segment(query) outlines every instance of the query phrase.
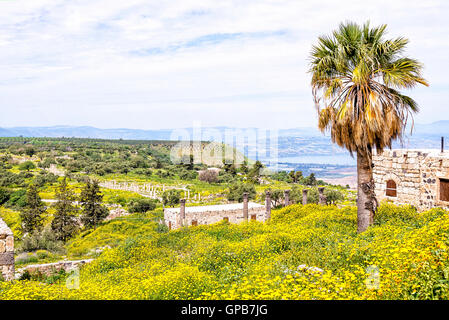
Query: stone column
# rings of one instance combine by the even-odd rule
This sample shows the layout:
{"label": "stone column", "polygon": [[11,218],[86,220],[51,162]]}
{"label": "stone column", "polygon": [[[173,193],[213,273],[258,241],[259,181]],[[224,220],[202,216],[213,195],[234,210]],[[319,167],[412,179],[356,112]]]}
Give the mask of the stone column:
{"label": "stone column", "polygon": [[185,206],[186,200],[184,199],[180,199],[180,226],[184,226],[185,224]]}
{"label": "stone column", "polygon": [[303,189],[302,192],[302,204],[305,205],[307,204],[307,199],[308,189]]}
{"label": "stone column", "polygon": [[326,198],[324,194],[324,189],[325,189],[324,187],[320,187],[318,188],[319,194],[319,204],[322,205],[326,205]]}
{"label": "stone column", "polygon": [[248,221],[248,194],[249,193],[245,192],[243,194],[243,219],[244,221]]}
{"label": "stone column", "polygon": [[288,206],[290,204],[289,193],[290,195],[290,190],[285,190],[284,192],[284,196],[285,202],[284,206]]}
{"label": "stone column", "polygon": [[14,280],[15,269],[14,262],[14,237],[12,232],[3,220],[0,217],[0,274],[3,279],[7,281]]}
{"label": "stone column", "polygon": [[270,191],[266,191],[266,220],[269,220],[271,217],[271,195]]}

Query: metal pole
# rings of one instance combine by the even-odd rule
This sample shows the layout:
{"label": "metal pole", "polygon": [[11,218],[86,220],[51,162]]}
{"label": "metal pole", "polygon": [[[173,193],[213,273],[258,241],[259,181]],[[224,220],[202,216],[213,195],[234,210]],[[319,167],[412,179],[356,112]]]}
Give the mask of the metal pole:
{"label": "metal pole", "polygon": [[444,151],[444,137],[441,137],[441,153],[445,152]]}

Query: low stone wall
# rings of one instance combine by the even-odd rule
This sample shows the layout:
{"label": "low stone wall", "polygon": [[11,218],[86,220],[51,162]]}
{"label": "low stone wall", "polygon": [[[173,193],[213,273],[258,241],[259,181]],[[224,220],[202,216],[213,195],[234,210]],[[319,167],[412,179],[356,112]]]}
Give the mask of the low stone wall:
{"label": "low stone wall", "polygon": [[5,222],[0,218],[0,274],[4,280],[9,281],[14,279],[14,237],[12,232]]}
{"label": "low stone wall", "polygon": [[[180,214],[180,208],[166,208],[164,211],[164,220],[169,229],[178,229],[182,224],[185,226],[211,224],[225,220],[229,221],[231,223],[239,223],[244,221],[243,210],[243,203],[238,203],[236,204],[220,205],[185,207],[185,218],[183,222],[181,221]],[[248,220],[266,221],[266,210],[265,206],[252,202],[248,202]]]}
{"label": "low stone wall", "polygon": [[14,278],[19,279],[26,270],[31,274],[39,273],[46,276],[49,276],[63,269],[67,272],[73,271],[73,270],[77,269],[85,264],[92,262],[95,259],[85,259],[87,260],[65,261],[61,261],[53,263],[43,264],[39,264],[29,265],[22,268],[18,269],[16,274]]}
{"label": "low stone wall", "polygon": [[108,221],[116,218],[128,216],[130,213],[124,209],[120,207],[115,206],[114,208],[109,210],[109,214],[105,219],[104,221]]}

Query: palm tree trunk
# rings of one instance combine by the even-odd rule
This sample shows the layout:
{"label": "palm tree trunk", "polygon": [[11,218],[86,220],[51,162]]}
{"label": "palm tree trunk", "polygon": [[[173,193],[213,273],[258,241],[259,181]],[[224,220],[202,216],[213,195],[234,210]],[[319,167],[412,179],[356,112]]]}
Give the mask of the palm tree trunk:
{"label": "palm tree trunk", "polygon": [[357,151],[357,185],[358,183],[357,192],[357,232],[364,232],[369,226],[373,224],[375,212],[377,208],[377,200],[375,199],[373,173],[371,163],[372,154],[370,149],[368,153]]}

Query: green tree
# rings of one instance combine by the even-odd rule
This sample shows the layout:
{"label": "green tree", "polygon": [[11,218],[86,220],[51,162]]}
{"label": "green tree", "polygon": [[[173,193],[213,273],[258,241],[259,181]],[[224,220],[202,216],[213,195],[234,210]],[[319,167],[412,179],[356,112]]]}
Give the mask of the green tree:
{"label": "green tree", "polygon": [[96,228],[98,224],[102,221],[108,216],[109,212],[107,208],[102,204],[103,196],[100,192],[100,188],[97,180],[92,180],[88,179],[85,186],[81,192],[80,199],[82,210],[81,221],[86,228]]}
{"label": "green tree", "polygon": [[181,198],[181,190],[171,189],[163,192],[162,197],[162,201],[164,205],[165,206],[169,206],[173,207],[179,204],[179,202]]}
{"label": "green tree", "polygon": [[262,163],[258,160],[254,163],[254,164],[251,169],[248,173],[248,177],[252,183],[259,183],[260,172],[263,167],[264,167]]}
{"label": "green tree", "polygon": [[2,187],[0,187],[0,205],[2,205],[8,201],[10,199],[11,193],[10,191]]}
{"label": "green tree", "polygon": [[191,170],[187,170],[182,168],[179,172],[178,174],[180,178],[180,179],[185,180],[192,180],[197,178],[198,177],[198,173],[195,171]]}
{"label": "green tree", "polygon": [[194,157],[191,153],[190,155],[183,155],[181,161],[182,166],[187,170],[193,170],[194,168]]}
{"label": "green tree", "polygon": [[303,177],[302,171],[290,171],[289,176],[291,179],[293,183],[297,183],[300,182]]}
{"label": "green tree", "polygon": [[68,188],[67,182],[67,178],[65,176],[56,190],[56,197],[57,201],[54,206],[56,210],[53,220],[51,224],[51,228],[54,232],[57,240],[67,241],[70,238],[76,233],[79,227],[79,224],[75,214],[77,210],[73,203],[74,203],[75,199],[75,195],[73,191]]}
{"label": "green tree", "polygon": [[256,190],[254,185],[249,183],[245,183],[239,182],[240,183],[235,183],[230,186],[227,194],[227,198],[229,201],[233,201],[242,202],[243,200],[243,193],[247,192],[248,194],[248,199],[254,199],[256,196]]}
{"label": "green tree", "polygon": [[38,193],[38,187],[31,183],[28,187],[26,194],[26,206],[21,210],[20,215],[21,220],[22,224],[22,229],[23,233],[31,233],[34,231],[40,231],[42,228],[44,219],[43,215],[46,211],[46,208],[43,203]]}
{"label": "green tree", "polygon": [[23,170],[30,171],[31,169],[35,169],[36,168],[35,164],[31,161],[26,161],[22,163],[19,166],[19,170]]}
{"label": "green tree", "polygon": [[[276,190],[270,190],[270,197],[271,203],[273,207],[278,207],[282,205],[282,201],[284,198],[284,191],[279,189],[274,189]],[[265,202],[266,197],[266,193],[264,192],[262,196],[262,197]]]}
{"label": "green tree", "polygon": [[145,213],[145,212],[154,210],[156,207],[156,200],[150,199],[134,199],[136,200],[131,200],[129,204],[128,203],[128,208],[129,212],[134,213],[138,212],[139,213]]}
{"label": "green tree", "polygon": [[246,159],[240,166],[239,169],[240,172],[244,174],[247,174],[249,171]]}
{"label": "green tree", "polygon": [[403,94],[398,90],[412,88],[419,84],[428,85],[422,74],[422,63],[403,55],[404,50],[409,41],[405,38],[385,39],[386,25],[371,28],[368,22],[362,26],[352,23],[343,23],[332,35],[319,37],[317,45],[313,46],[311,56],[312,91],[319,115],[318,126],[322,132],[329,130],[333,142],[349,150],[351,154],[355,153],[357,157],[358,189],[358,232],[363,232],[372,224],[377,206],[374,190],[372,159],[373,148],[380,152],[385,148],[391,146],[393,140],[402,137],[408,120],[418,109],[417,103],[410,97]]}
{"label": "green tree", "polygon": [[324,191],[324,196],[325,194],[327,204],[335,204],[339,201],[340,201],[344,200],[344,196],[340,191],[332,189],[326,188]]}
{"label": "green tree", "polygon": [[236,167],[234,163],[226,163],[225,159],[223,159],[223,168],[225,172],[230,174],[234,175],[238,172],[237,171]]}
{"label": "green tree", "polygon": [[11,193],[9,199],[5,205],[7,205],[9,207],[18,208],[22,208],[26,207],[27,204],[26,197],[27,190],[25,189],[20,189]]}
{"label": "green tree", "polygon": [[30,157],[32,157],[36,152],[34,148],[32,147],[34,146],[27,146],[25,149],[25,154],[29,156]]}
{"label": "green tree", "polygon": [[307,194],[307,203],[311,203],[318,204],[319,200],[319,193],[317,188],[310,188]]}
{"label": "green tree", "polygon": [[317,183],[317,181],[314,173],[311,173],[309,176],[302,179],[303,184],[310,186],[316,185]]}

